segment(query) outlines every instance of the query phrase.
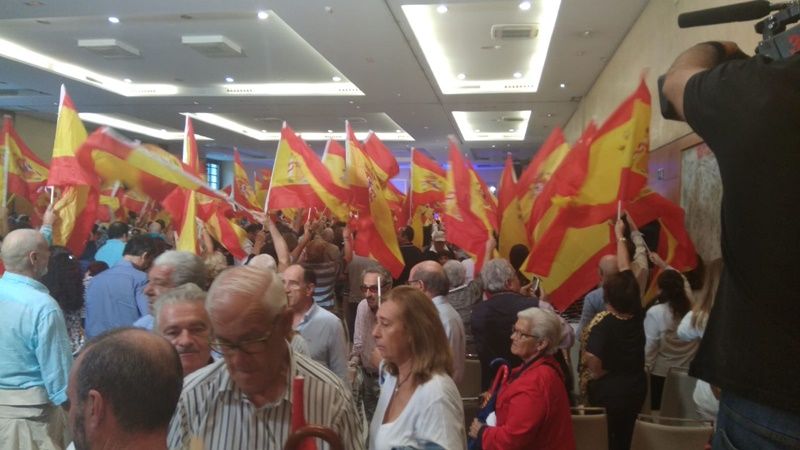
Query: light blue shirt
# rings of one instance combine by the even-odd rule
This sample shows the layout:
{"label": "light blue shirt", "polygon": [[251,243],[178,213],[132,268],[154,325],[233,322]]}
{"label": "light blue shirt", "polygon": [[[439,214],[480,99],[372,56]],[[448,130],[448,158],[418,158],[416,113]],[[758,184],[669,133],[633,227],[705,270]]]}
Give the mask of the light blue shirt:
{"label": "light blue shirt", "polygon": [[96,251],[95,260],[106,262],[110,268],[115,266],[120,260],[122,260],[124,248],[126,244],[125,242],[119,239],[110,239]]}
{"label": "light blue shirt", "polygon": [[149,303],[144,291],[147,281],[146,273],[135,268],[131,262],[123,259],[113,267],[100,273],[91,280],[86,291],[86,325],[85,330],[87,338],[91,338],[100,334],[106,330],[133,325],[136,320],[145,315],[149,314]]}
{"label": "light blue shirt", "polygon": [[148,314],[143,316],[136,320],[133,324],[134,327],[145,329],[149,331],[153,331],[154,321],[154,317],[150,314]]}
{"label": "light blue shirt", "polygon": [[302,321],[296,329],[307,343],[311,358],[324,365],[344,381],[347,375],[347,360],[349,352],[342,322],[338,317],[316,304],[312,304],[311,308],[306,313]]}
{"label": "light blue shirt", "polygon": [[587,326],[597,313],[607,310],[606,309],[603,297],[603,291],[602,287],[598,287],[587,294],[584,298],[580,322],[576,331],[576,337],[580,340],[583,329]]}
{"label": "light blue shirt", "polygon": [[32,278],[6,271],[0,280],[0,344],[0,389],[14,390],[42,387],[46,390],[49,400],[57,406],[68,400],[66,392],[72,360],[71,348],[62,311],[45,286]]}

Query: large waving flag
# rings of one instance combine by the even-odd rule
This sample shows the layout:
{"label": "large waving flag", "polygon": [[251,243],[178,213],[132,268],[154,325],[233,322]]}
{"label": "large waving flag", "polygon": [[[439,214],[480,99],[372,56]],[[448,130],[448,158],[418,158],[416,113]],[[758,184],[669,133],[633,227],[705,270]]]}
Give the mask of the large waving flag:
{"label": "large waving flag", "polygon": [[254,170],[254,180],[256,200],[259,207],[258,210],[263,209],[266,201],[266,197],[271,181],[272,173],[272,169],[262,169],[256,173]]}
{"label": "large waving flag", "polygon": [[261,210],[261,207],[257,205],[256,195],[252,188],[247,172],[242,163],[238,149],[234,148],[234,176],[232,194],[234,202],[245,208],[256,211]]}
{"label": "large waving flag", "polygon": [[517,183],[519,207],[530,245],[530,238],[533,234],[536,223],[532,217],[534,205],[536,199],[562,162],[570,149],[564,138],[561,128],[555,128],[548,137],[521,175]]}
{"label": "large waving flag", "polygon": [[348,167],[349,180],[354,200],[355,209],[359,212],[356,227],[357,232],[354,247],[355,253],[362,256],[369,256],[376,260],[389,270],[393,277],[398,277],[404,268],[404,260],[400,251],[391,209],[386,199],[385,187],[381,183],[371,159],[367,156],[359,145],[348,122],[346,148]]}
{"label": "large waving flag", "polygon": [[0,144],[3,150],[3,166],[5,177],[1,179],[3,204],[13,195],[17,198],[25,201],[35,206],[39,203],[39,199],[47,196],[42,192],[48,178],[49,168],[38,156],[33,153],[17,133],[13,126],[12,118],[5,115],[3,123],[3,131]]}
{"label": "large waving flag", "polygon": [[267,210],[276,210],[289,208],[317,208],[321,210],[326,208],[335,216],[339,218],[346,218],[349,213],[347,202],[349,195],[348,191],[341,186],[335,183],[330,172],[322,163],[318,156],[309,148],[305,142],[296,135],[288,125],[284,124],[276,155],[267,206]]}
{"label": "large waving flag", "polygon": [[443,216],[447,240],[460,247],[467,252],[476,260],[475,271],[478,272],[489,255],[486,255],[486,244],[494,231],[489,216],[491,209],[487,204],[493,199],[487,198],[481,186],[481,182],[476,173],[461,154],[455,142],[450,138],[449,167],[447,173],[447,184],[445,196],[445,211]]}
{"label": "large waving flag", "polygon": [[53,206],[58,218],[53,230],[53,244],[65,246],[75,255],[82,254],[94,224],[98,206],[99,197],[96,177],[78,162],[77,152],[88,136],[71,99],[62,84],[60,102],[51,165],[47,185],[60,188],[61,194]]}
{"label": "large waving flag", "polygon": [[322,158],[322,163],[330,172],[334,183],[341,187],[343,189],[349,189],[346,166],[346,151],[336,140],[329,139],[324,150]]}
{"label": "large waving flag", "polygon": [[201,179],[205,179],[205,169],[200,162],[198,146],[195,137],[193,123],[190,117],[186,115],[185,120],[185,126],[182,158],[182,162],[187,165],[191,173],[192,173]]}
{"label": "large waving flag", "polygon": [[446,172],[435,160],[419,150],[412,148],[411,153],[410,178],[410,199],[412,212],[419,206],[427,205],[437,210],[442,209],[445,197],[444,193],[446,188],[447,178]]}
{"label": "large waving flag", "polygon": [[388,181],[384,190],[384,195],[391,212],[397,228],[398,227],[408,225],[409,217],[406,195],[401,192],[395,185]]}
{"label": "large waving flag", "polygon": [[596,284],[595,265],[602,256],[614,251],[612,222],[616,217],[619,202],[626,206],[641,192],[647,181],[647,160],[649,149],[650,95],[643,80],[637,90],[621,104],[598,131],[591,143],[574,153],[579,156],[585,152],[584,164],[585,178],[574,195],[552,200],[557,212],[547,229],[534,244],[527,269],[542,278],[543,287],[550,295],[553,305],[563,309]]}
{"label": "large waving flag", "polygon": [[521,244],[526,245],[528,241],[518,202],[516,173],[515,175],[511,154],[509,153],[506,159],[504,169],[501,175],[498,192],[498,213],[500,221],[499,228],[499,240],[498,244],[500,255],[508,260],[511,249],[514,245]]}
{"label": "large waving flag", "polygon": [[383,185],[399,173],[399,166],[391,150],[383,144],[383,143],[374,132],[370,131],[362,147],[365,154],[369,157],[372,162],[375,174],[379,179]]}

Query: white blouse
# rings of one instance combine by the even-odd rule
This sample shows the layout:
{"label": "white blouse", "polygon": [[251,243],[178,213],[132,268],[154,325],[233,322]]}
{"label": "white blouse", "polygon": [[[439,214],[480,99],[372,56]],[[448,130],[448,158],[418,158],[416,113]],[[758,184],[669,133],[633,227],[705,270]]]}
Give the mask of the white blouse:
{"label": "white blouse", "polygon": [[392,422],[383,424],[383,419],[397,381],[395,377],[384,372],[385,378],[381,386],[381,392],[370,427],[369,450],[389,450],[394,447],[417,446],[425,442],[433,442],[448,450],[462,450],[466,448],[466,435],[464,427],[463,406],[459,392],[453,380],[447,375],[435,375],[427,382],[417,387],[400,415]]}

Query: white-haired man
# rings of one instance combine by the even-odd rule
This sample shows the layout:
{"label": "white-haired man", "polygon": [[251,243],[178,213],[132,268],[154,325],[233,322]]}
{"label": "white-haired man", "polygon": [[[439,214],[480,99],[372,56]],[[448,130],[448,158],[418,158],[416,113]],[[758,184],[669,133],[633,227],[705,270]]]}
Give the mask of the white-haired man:
{"label": "white-haired man", "polygon": [[19,229],[8,234],[2,244],[2,257],[6,270],[0,281],[0,348],[2,352],[0,359],[0,442],[20,448],[63,448],[63,414],[58,406],[67,402],[67,388],[72,358],[64,317],[58,304],[49,294],[47,288],[37,280],[46,273],[50,252],[44,237],[35,229]]}
{"label": "white-haired man", "polygon": [[159,296],[154,305],[154,331],[168,340],[175,348],[179,355],[183,369],[183,375],[186,376],[213,362],[209,345],[209,341],[211,334],[211,324],[205,306],[206,293],[194,283],[186,283],[171,290]]}
{"label": "white-haired man", "polygon": [[[216,278],[209,291],[206,304],[214,332],[211,347],[222,354],[224,359],[199,370],[187,378],[168,436],[168,448],[186,448],[192,436],[203,440],[205,448],[279,449],[283,447],[291,431],[292,392],[291,381],[301,375],[304,379],[304,404],[316,406],[304,409],[307,423],[329,427],[339,435],[346,449],[364,450],[363,422],[359,420],[349,392],[341,380],[322,365],[305,356],[293,352],[286,339],[292,331],[292,313],[288,308],[283,286],[275,273],[245,266],[226,270]],[[329,448],[326,444],[318,445],[321,450]]]}

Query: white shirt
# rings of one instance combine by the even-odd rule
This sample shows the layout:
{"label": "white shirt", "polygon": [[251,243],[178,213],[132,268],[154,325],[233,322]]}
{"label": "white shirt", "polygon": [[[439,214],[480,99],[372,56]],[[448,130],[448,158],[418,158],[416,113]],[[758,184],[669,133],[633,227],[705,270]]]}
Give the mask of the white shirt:
{"label": "white shirt", "polygon": [[385,373],[385,379],[381,387],[381,394],[370,427],[369,450],[389,450],[394,447],[407,446],[414,446],[426,441],[435,443],[447,450],[461,450],[466,448],[466,433],[464,427],[463,407],[458,389],[452,379],[446,375],[435,375],[427,382],[417,388],[401,413],[393,422],[383,424],[383,419],[398,379],[391,375]]}
{"label": "white shirt", "polygon": [[668,304],[664,303],[651,307],[647,312],[644,322],[644,329],[646,338],[645,351],[645,368],[654,375],[665,377],[669,367],[682,367],[687,368],[698,348],[699,342],[688,342],[678,339],[676,332],[678,324],[674,320],[672,312]]}
{"label": "white shirt", "polygon": [[461,381],[464,372],[466,348],[466,341],[463,321],[460,315],[444,296],[436,296],[432,300],[438,312],[453,354],[453,379],[457,384]]}

